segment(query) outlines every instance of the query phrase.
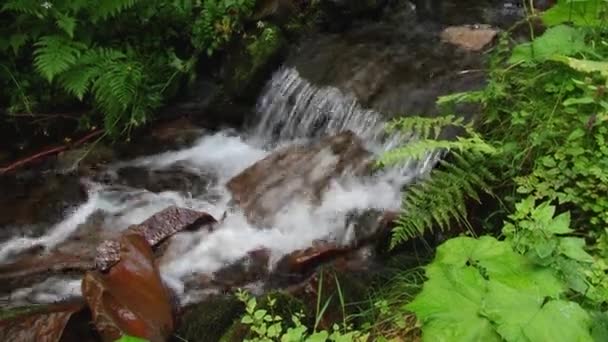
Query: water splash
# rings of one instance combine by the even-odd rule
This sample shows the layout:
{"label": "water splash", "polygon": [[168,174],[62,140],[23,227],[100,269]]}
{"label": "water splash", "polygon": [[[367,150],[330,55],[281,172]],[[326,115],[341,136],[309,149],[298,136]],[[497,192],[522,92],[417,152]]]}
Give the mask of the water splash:
{"label": "water splash", "polygon": [[[186,192],[168,191],[157,193],[121,186],[94,184],[88,200],[40,238],[23,237],[10,240],[0,246],[0,262],[5,261],[8,256],[34,245],[43,245],[47,250],[59,245],[78,229],[94,213],[102,213],[107,221],[101,229],[124,229],[171,205],[205,211],[218,218],[226,211],[233,212],[212,232],[184,232],[175,236],[161,266],[162,278],[179,293],[184,301],[196,300],[196,294],[185,292],[182,281],[191,274],[210,274],[242,258],[253,250],[264,248],[270,251],[270,266],[284,255],[295,250],[309,247],[315,240],[329,239],[348,244],[353,238],[345,223],[346,213],[354,209],[398,209],[400,202],[400,189],[415,178],[428,172],[434,164],[435,156],[430,156],[419,162],[408,163],[405,167],[392,169],[370,178],[362,179],[349,176],[332,182],[319,205],[298,201],[291,203],[275,216],[273,226],[262,229],[249,224],[242,213],[229,207],[230,194],[224,185],[227,181],[277,148],[297,141],[310,140],[346,130],[354,131],[374,153],[379,153],[405,141],[408,137],[397,135],[388,136],[383,128],[385,122],[379,113],[362,108],[354,98],[330,87],[318,88],[300,77],[294,69],[282,69],[275,74],[258,103],[259,123],[241,136],[223,132],[202,137],[191,147],[115,164],[109,168],[116,178],[118,169],[133,166],[156,170],[168,169],[177,164],[186,166],[185,170],[194,174],[212,173],[215,179],[208,188],[208,193],[196,197]],[[68,292],[56,289],[66,288],[74,290],[73,279],[64,279],[64,285],[57,285],[62,281],[54,279],[14,292],[10,298],[26,298],[40,302],[58,300]]]}

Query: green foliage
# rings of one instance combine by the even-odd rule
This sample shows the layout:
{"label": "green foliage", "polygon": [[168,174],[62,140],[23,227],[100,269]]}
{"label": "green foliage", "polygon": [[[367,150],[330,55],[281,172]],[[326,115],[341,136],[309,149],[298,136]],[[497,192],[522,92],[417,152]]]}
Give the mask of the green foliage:
{"label": "green foliage", "polygon": [[529,61],[539,62],[544,61],[556,55],[560,55],[571,56],[584,51],[589,48],[585,43],[585,33],[583,29],[575,28],[565,25],[559,25],[548,29],[543,35],[534,40],[530,43],[524,43],[517,46],[513,49],[513,53],[509,61],[510,63],[531,62]]}
{"label": "green foliage", "polygon": [[[210,54],[220,49],[236,35],[242,32],[244,22],[251,14],[255,0],[172,1],[106,0],[95,2],[81,0],[69,1],[25,1],[11,0],[4,3],[0,11],[0,85],[10,90],[0,97],[0,104],[8,108],[10,113],[32,112],[54,108],[92,108],[90,117],[82,118],[84,122],[102,123],[108,134],[118,136],[145,122],[166,99],[175,95],[183,83],[194,79],[195,65],[202,51]],[[192,32],[192,36],[183,36],[183,31]]]}
{"label": "green foliage", "polygon": [[542,14],[542,19],[545,24],[549,26],[558,25],[564,23],[571,23],[577,26],[594,27],[604,24],[606,17],[606,4],[604,0],[558,0],[557,4]]}
{"label": "green foliage", "polygon": [[[488,181],[495,179],[492,173],[480,162],[497,151],[483,140],[473,129],[472,125],[463,123],[463,120],[449,116],[435,118],[409,117],[396,119],[388,127],[388,131],[398,131],[404,134],[413,134],[419,138],[385,153],[377,162],[382,166],[422,159],[432,153],[451,152],[450,158],[439,162],[440,166],[432,171],[427,179],[407,188],[404,195],[401,214],[397,221],[397,227],[393,230],[392,247],[410,238],[421,235],[435,227],[446,231],[454,221],[467,226],[466,203],[468,199],[480,200],[479,191],[490,192]],[[461,129],[465,133],[454,140],[440,139],[441,132],[447,127]]]}
{"label": "green foliage", "polygon": [[236,296],[246,305],[246,312],[240,322],[248,326],[253,334],[252,338],[244,340],[251,342],[269,342],[273,341],[290,342],[323,342],[327,341],[342,342],[368,341],[369,335],[352,329],[352,327],[335,324],[331,331],[322,330],[318,332],[315,328],[311,333],[307,326],[303,324],[304,314],[301,312],[294,313],[291,318],[291,323],[286,323],[282,317],[273,313],[273,311],[276,301],[271,298],[267,303],[268,309],[260,308],[256,299],[243,291],[239,291]]}
{"label": "green foliage", "polygon": [[438,248],[436,258],[426,269],[428,279],[421,293],[407,307],[414,311],[423,324],[423,339],[429,341],[501,341],[591,341],[592,320],[590,315],[578,304],[567,299],[564,286],[550,268],[540,267],[525,257],[513,251],[509,243],[486,236],[478,239],[463,237],[451,239]]}
{"label": "green foliage", "polygon": [[208,0],[203,2],[203,7],[199,16],[193,25],[192,38],[192,45],[200,51],[204,51],[209,55],[230,41],[233,36],[241,32],[243,19],[252,15],[255,4],[255,0]]}
{"label": "green foliage", "polygon": [[114,342],[148,342],[148,340],[132,336],[126,335],[124,335],[119,339]]}
{"label": "green foliage", "polygon": [[575,235],[575,230],[570,227],[570,213],[566,212],[555,216],[556,207],[545,201],[536,207],[534,198],[530,197],[516,204],[516,210],[514,214],[508,216],[509,221],[504,225],[503,232],[516,251],[525,255],[528,259],[541,266],[550,267],[558,272],[569,288],[583,298],[586,304],[599,307],[603,303],[608,301],[608,265],[599,257],[595,258],[586,251],[587,246],[584,239]]}

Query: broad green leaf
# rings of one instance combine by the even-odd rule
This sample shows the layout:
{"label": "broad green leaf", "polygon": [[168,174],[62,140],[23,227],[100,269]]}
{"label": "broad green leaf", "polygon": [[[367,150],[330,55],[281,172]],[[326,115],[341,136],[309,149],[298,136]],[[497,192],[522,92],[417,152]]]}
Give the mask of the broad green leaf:
{"label": "broad green leaf", "polygon": [[590,334],[591,320],[587,312],[574,302],[559,300],[553,300],[545,304],[542,308],[528,323],[523,331],[525,336],[531,341],[550,341],[554,342],[593,341]]}
{"label": "broad green leaf", "polygon": [[589,263],[594,261],[593,257],[584,250],[585,242],[583,238],[568,237],[564,237],[559,239],[559,252],[570,258],[581,262],[585,262]]}
{"label": "broad green leaf", "polygon": [[596,61],[589,60],[583,59],[578,59],[562,55],[554,55],[551,59],[556,61],[561,62],[567,65],[573,69],[578,71],[588,73],[592,73],[596,72],[600,74],[605,77],[608,77],[608,62]]}
{"label": "broad green leaf", "polygon": [[539,311],[545,298],[543,294],[539,292],[529,291],[523,291],[512,288],[497,281],[490,281],[488,285],[488,292],[484,299],[483,315],[496,324],[498,333],[507,341],[527,341],[523,332],[526,326]]}
{"label": "broad green leaf", "polygon": [[306,340],[306,342],[325,342],[329,336],[328,332],[326,331],[319,331],[321,332],[317,332],[309,336]]}
{"label": "broad green leaf", "polygon": [[591,331],[594,341],[608,341],[608,312],[592,312],[591,314],[592,324]]}
{"label": "broad green leaf", "polygon": [[551,222],[543,229],[554,234],[566,234],[574,231],[570,228],[570,213],[566,212],[554,217]]}
{"label": "broad green leaf", "polygon": [[422,292],[406,307],[415,313],[418,318],[424,323],[423,334],[424,341],[500,341],[498,336],[487,319],[479,315],[482,299],[486,289],[485,281],[478,271],[473,267],[458,268],[447,266],[436,266],[432,276],[424,285]]}
{"label": "broad green leaf", "polygon": [[605,4],[603,0],[559,0],[557,4],[543,13],[542,18],[543,22],[548,26],[553,26],[565,23],[572,23],[578,26],[597,26],[602,23],[601,12],[602,8],[605,8]]}
{"label": "broad green leaf", "polygon": [[570,56],[583,51],[587,48],[585,42],[585,33],[580,29],[574,28],[564,25],[549,28],[546,32],[529,43],[520,44],[514,48],[509,63],[529,62],[534,61],[540,62],[551,58],[556,55]]}
{"label": "broad green leaf", "polygon": [[148,340],[133,336],[125,335],[124,335],[119,339],[114,342],[148,342]]}

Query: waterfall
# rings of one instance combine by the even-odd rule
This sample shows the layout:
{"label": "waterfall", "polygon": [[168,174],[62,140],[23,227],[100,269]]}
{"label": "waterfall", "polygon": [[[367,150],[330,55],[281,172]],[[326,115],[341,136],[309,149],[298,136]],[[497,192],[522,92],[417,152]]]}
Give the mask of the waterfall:
{"label": "waterfall", "polygon": [[[204,194],[174,191],[156,193],[114,184],[97,184],[90,180],[86,182],[94,185],[88,201],[66,215],[65,219],[49,229],[47,235],[39,238],[16,237],[0,244],[0,262],[9,262],[10,256],[38,244],[48,250],[66,241],[77,229],[92,229],[84,222],[96,213],[105,216],[101,226],[95,226],[90,234],[97,234],[98,230],[125,229],[128,225],[137,223],[168,206],[175,205],[208,212],[217,218],[227,211],[232,213],[212,232],[183,232],[174,237],[168,252],[173,257],[163,261],[160,268],[164,279],[180,296],[185,303],[198,297],[184,288],[184,279],[193,274],[210,274],[246,256],[250,252],[263,247],[271,252],[269,268],[283,256],[293,251],[311,246],[314,241],[326,239],[349,243],[353,236],[346,226],[345,216],[349,211],[373,208],[381,210],[396,210],[400,207],[401,188],[415,178],[428,172],[434,164],[435,156],[430,155],[426,159],[388,170],[366,179],[350,177],[335,181],[325,193],[320,204],[297,202],[289,204],[288,210],[279,214],[273,226],[260,229],[249,224],[242,213],[230,207],[231,195],[225,186],[226,182],[246,168],[278,148],[291,143],[313,140],[346,130],[355,132],[371,152],[378,154],[406,141],[410,137],[405,135],[387,135],[384,130],[385,120],[380,113],[362,107],[354,97],[332,87],[318,87],[302,78],[295,69],[285,68],[275,73],[257,103],[257,122],[241,135],[222,132],[204,135],[190,147],[110,165],[107,171],[114,183],[119,179],[117,170],[127,167],[143,168],[147,170],[167,170],[176,165],[196,175],[213,174],[213,178]],[[74,278],[51,278],[28,288],[18,289],[3,299],[14,304],[18,303],[45,302],[62,299],[67,290],[79,292]]]}
{"label": "waterfall", "polygon": [[257,103],[258,122],[252,130],[252,134],[258,141],[269,144],[300,139],[318,138],[347,130],[351,130],[364,141],[369,149],[375,152],[385,151],[403,142],[406,137],[395,134],[390,136],[385,133],[385,120],[380,113],[362,107],[353,95],[346,94],[334,87],[318,87],[301,77],[295,68],[283,68],[275,73]]}

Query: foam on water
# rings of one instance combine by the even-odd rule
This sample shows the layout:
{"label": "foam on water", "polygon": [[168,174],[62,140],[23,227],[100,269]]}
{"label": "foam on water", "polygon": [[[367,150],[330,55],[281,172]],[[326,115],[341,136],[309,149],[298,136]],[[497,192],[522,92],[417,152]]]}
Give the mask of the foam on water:
{"label": "foam on water", "polygon": [[[145,190],[95,184],[89,194],[89,199],[40,238],[19,237],[0,244],[0,263],[11,255],[34,245],[43,245],[48,249],[58,245],[70,236],[95,212],[102,212],[112,224],[105,224],[103,229],[125,229],[128,225],[138,223],[164,208],[173,205],[205,211],[218,218],[228,209],[230,195],[224,184],[231,178],[270,153],[272,149],[290,142],[316,138],[349,129],[357,133],[371,150],[377,153],[384,151],[405,140],[404,136],[386,136],[383,130],[384,122],[379,114],[362,108],[352,97],[343,94],[335,88],[318,88],[300,78],[294,69],[284,69],[276,73],[258,103],[259,123],[243,136],[237,136],[222,132],[202,137],[192,147],[140,158],[110,166],[113,171],[128,165],[156,169],[168,168],[177,163],[187,166],[190,172],[212,172],[219,180],[208,189],[214,196],[193,197],[187,193],[169,191],[155,194]],[[276,215],[273,226],[262,229],[250,225],[242,213],[233,211],[213,232],[184,232],[174,237],[161,267],[162,277],[187,301],[197,299],[194,294],[184,292],[182,281],[193,273],[211,273],[246,256],[248,252],[264,247],[271,252],[271,265],[287,253],[310,246],[314,240],[330,238],[347,244],[353,237],[344,224],[346,213],[354,209],[398,209],[400,202],[400,188],[415,178],[425,173],[434,165],[435,157],[430,156],[423,161],[409,164],[405,168],[393,169],[373,178],[359,179],[348,177],[333,182],[318,206],[303,202],[291,203]],[[53,278],[29,288],[17,290],[11,297],[43,302],[55,300],[68,293],[78,292],[73,279],[62,279]]]}

